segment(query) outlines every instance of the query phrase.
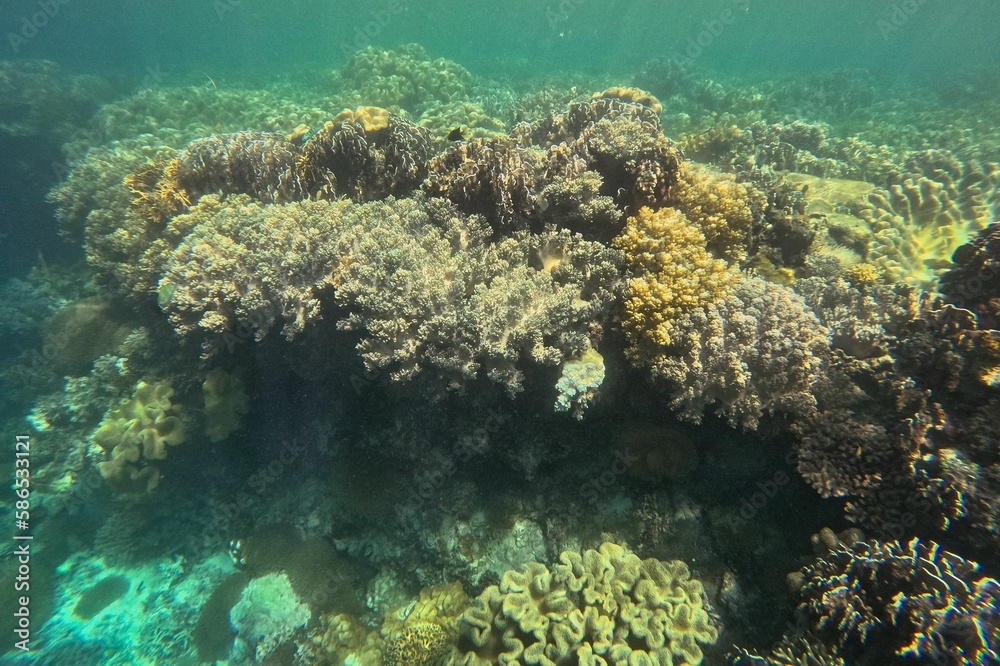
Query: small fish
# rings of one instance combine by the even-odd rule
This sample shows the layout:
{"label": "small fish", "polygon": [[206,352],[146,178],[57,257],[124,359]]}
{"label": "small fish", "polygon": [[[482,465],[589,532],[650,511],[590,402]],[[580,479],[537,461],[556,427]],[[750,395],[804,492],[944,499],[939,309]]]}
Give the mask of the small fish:
{"label": "small fish", "polygon": [[464,140],[464,135],[461,125],[452,130],[447,136],[447,140],[453,142],[460,141]]}

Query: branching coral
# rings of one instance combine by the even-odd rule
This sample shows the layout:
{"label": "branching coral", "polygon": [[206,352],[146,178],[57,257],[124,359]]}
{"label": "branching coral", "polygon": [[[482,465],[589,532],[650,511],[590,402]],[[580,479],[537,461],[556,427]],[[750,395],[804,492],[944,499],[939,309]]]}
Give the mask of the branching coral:
{"label": "branching coral", "polygon": [[355,110],[345,110],[332,121],[328,122],[306,141],[297,160],[295,173],[299,174],[304,192],[309,195],[330,197],[345,196],[359,202],[381,199],[391,195],[403,195],[415,189],[427,174],[427,161],[432,154],[430,132],[379,107],[359,107]]}
{"label": "branching coral", "polygon": [[960,307],[969,309],[976,313],[978,327],[982,329],[1000,329],[1000,221],[984,229],[969,243],[958,248],[953,256],[953,266],[941,277],[940,290],[948,302]]}
{"label": "branching coral", "polygon": [[460,618],[458,649],[452,664],[478,666],[493,663],[523,664],[572,662],[669,666],[673,664],[695,666],[703,661],[701,645],[715,644],[719,632],[709,619],[707,599],[701,582],[693,578],[683,561],[640,560],[634,553],[613,543],[603,543],[597,551],[563,552],[551,571],[541,563],[531,563],[503,575],[499,586],[489,586]]}
{"label": "branching coral", "polygon": [[158,485],[160,476],[158,469],[149,463],[166,458],[167,448],[184,442],[186,438],[184,423],[178,414],[178,407],[172,403],[173,389],[168,381],[151,384],[139,382],[132,397],[108,412],[91,439],[106,453],[106,459],[98,464],[101,475],[122,492],[149,492]]}
{"label": "branching coral", "polygon": [[760,222],[758,218],[767,204],[766,197],[751,185],[737,183],[733,176],[716,172],[710,168],[688,162],[681,165],[677,185],[670,191],[669,204],[679,210],[698,227],[704,236],[708,247],[717,256],[731,262],[746,259],[750,243]]}
{"label": "branching coral", "polygon": [[458,102],[467,100],[472,83],[472,78],[468,71],[456,63],[443,59],[430,60],[424,48],[416,44],[406,44],[388,52],[371,47],[358,52],[341,67],[339,74],[346,93],[355,95],[359,102],[373,104],[392,109],[403,109],[418,114],[436,102]]}
{"label": "branching coral", "polygon": [[906,544],[894,541],[859,543],[850,548],[838,547],[818,562],[805,568],[800,611],[816,631],[838,644],[845,654],[863,654],[869,659],[877,649],[881,663],[904,663],[919,659],[921,663],[976,664],[991,663],[1000,659],[1000,583],[979,573],[979,565],[941,549],[936,543],[914,540]]}

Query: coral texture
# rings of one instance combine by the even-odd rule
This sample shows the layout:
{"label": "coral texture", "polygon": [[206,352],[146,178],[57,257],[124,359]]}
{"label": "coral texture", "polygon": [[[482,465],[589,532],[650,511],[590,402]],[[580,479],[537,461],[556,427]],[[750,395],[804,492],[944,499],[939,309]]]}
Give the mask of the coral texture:
{"label": "coral texture", "polygon": [[1000,583],[979,573],[979,565],[941,549],[937,544],[914,539],[908,543],[890,542],[857,543],[851,548],[839,547],[803,571],[804,581],[800,591],[803,601],[800,610],[817,632],[831,640],[848,654],[863,654],[871,659],[873,650],[880,650],[881,664],[918,660],[922,663],[973,664],[991,663],[1000,659]]}
{"label": "coral texture", "polygon": [[168,381],[153,383],[139,382],[132,397],[107,413],[91,440],[106,453],[106,459],[97,464],[102,476],[122,492],[149,492],[159,484],[159,471],[151,462],[166,458],[168,446],[176,446],[186,440],[184,424],[179,415],[177,406],[172,403],[173,389]]}
{"label": "coral texture", "polygon": [[563,553],[551,570],[541,563],[531,563],[503,575],[499,586],[489,586],[462,616],[459,623],[459,644],[453,663],[478,666],[494,663],[519,664],[589,663],[697,666],[703,659],[701,645],[715,644],[719,632],[709,619],[706,594],[700,581],[691,577],[688,567],[681,561],[640,560],[634,553],[613,543],[604,543],[596,550]]}
{"label": "coral texture", "polygon": [[906,175],[889,189],[875,192],[869,198],[873,209],[861,211],[874,233],[874,241],[870,253],[872,260],[884,267],[892,281],[906,281],[925,290],[935,290],[937,280],[958,248],[972,240],[973,236],[1000,217],[1000,166],[993,163],[961,162],[946,151],[928,151],[913,158],[905,165]]}
{"label": "coral texture", "polygon": [[295,631],[309,623],[311,613],[308,606],[301,601],[294,591],[287,575],[283,574],[269,574],[250,581],[242,593],[240,599],[230,612],[230,621],[246,651],[258,662],[267,658],[280,645],[291,638]]}
{"label": "coral texture", "polygon": [[677,185],[670,192],[669,205],[679,210],[700,229],[705,238],[708,248],[718,257],[731,262],[744,260],[747,256],[750,241],[754,234],[758,217],[767,204],[766,197],[750,185],[737,183],[734,176],[717,172],[710,168],[687,162],[680,167]]}
{"label": "coral texture", "polygon": [[940,290],[948,302],[960,307],[972,310],[977,316],[977,326],[982,329],[1000,329],[1000,221],[984,229],[969,243],[958,248],[952,257],[953,265],[942,277],[940,283]]}

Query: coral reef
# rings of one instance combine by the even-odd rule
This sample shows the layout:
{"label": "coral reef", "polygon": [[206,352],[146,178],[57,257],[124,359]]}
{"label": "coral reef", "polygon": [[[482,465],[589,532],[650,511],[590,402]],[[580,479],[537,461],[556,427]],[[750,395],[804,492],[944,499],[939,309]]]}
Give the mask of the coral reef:
{"label": "coral reef", "polygon": [[696,666],[703,660],[701,645],[714,644],[719,632],[709,619],[706,596],[701,582],[691,577],[688,567],[681,561],[640,560],[638,556],[617,544],[605,543],[595,550],[562,553],[551,570],[541,563],[531,563],[503,575],[499,586],[489,586],[460,618],[458,647],[453,664],[477,665],[495,663],[524,664],[578,660],[582,663],[612,663],[685,664]]}
{"label": "coral reef", "polygon": [[905,281],[926,290],[935,290],[937,280],[958,248],[972,240],[975,234],[1000,217],[1000,167],[994,163],[961,162],[947,151],[928,151],[914,156],[904,165],[905,175],[888,189],[873,193],[869,198],[872,208],[861,213],[871,227],[874,239],[870,252],[871,260],[885,268],[891,281]]}
{"label": "coral reef", "polygon": [[993,223],[981,232],[969,243],[958,248],[952,257],[953,265],[940,279],[939,289],[947,301],[959,307],[971,310],[977,315],[977,326],[982,329],[1000,329],[1000,223]]}
{"label": "coral reef", "polygon": [[632,87],[625,88],[619,87],[612,87],[600,93],[595,93],[592,99],[614,99],[635,104],[640,104],[648,107],[658,115],[662,113],[663,109],[659,101],[656,97],[645,91],[638,88]]}
{"label": "coral reef", "polygon": [[178,406],[171,402],[174,392],[168,380],[155,383],[139,382],[132,397],[108,412],[98,429],[93,434],[92,441],[106,453],[106,459],[97,464],[102,477],[122,492],[150,492],[159,484],[159,470],[150,462],[165,459],[168,446],[176,446],[187,439],[183,420],[179,415]]}
{"label": "coral reef", "polygon": [[856,654],[872,658],[877,654],[881,663],[906,663],[909,659],[925,663],[972,664],[990,663],[1000,658],[1000,612],[1000,583],[979,573],[979,565],[941,549],[937,544],[914,539],[908,543],[892,542],[861,542],[851,547],[838,547],[818,562],[803,569],[801,613],[815,630],[836,644],[845,656]]}
{"label": "coral reef", "polygon": [[230,621],[237,634],[237,649],[242,648],[256,663],[264,660],[282,644],[290,639],[297,630],[305,626],[310,620],[311,612],[295,593],[286,574],[270,574],[251,580],[242,593],[240,599],[229,613]]}
{"label": "coral reef", "polygon": [[816,403],[810,391],[819,377],[829,346],[827,331],[806,308],[801,299],[787,288],[755,278],[745,277],[708,253],[703,234],[678,211],[668,208],[657,211],[642,209],[615,244],[627,253],[635,276],[629,282],[623,325],[629,342],[628,353],[634,363],[651,367],[655,376],[665,379],[673,386],[672,406],[686,418],[699,422],[706,407],[713,404],[732,423],[755,429],[762,411],[784,410],[796,414],[808,413]]}
{"label": "coral reef", "polygon": [[338,73],[339,82],[349,94],[355,96],[359,103],[371,104],[394,110],[404,109],[418,115],[435,103],[447,103],[467,101],[472,83],[472,78],[468,71],[456,63],[441,58],[431,60],[422,46],[415,44],[405,44],[393,50],[385,51],[370,47],[358,52],[341,67]]}

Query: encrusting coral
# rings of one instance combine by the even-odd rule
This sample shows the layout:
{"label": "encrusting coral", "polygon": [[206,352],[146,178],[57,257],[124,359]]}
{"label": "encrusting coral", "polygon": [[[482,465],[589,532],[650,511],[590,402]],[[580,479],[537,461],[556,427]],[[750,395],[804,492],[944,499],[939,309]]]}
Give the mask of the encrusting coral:
{"label": "encrusting coral", "polygon": [[168,380],[155,383],[139,382],[132,397],[107,413],[101,424],[92,436],[92,441],[105,451],[105,459],[97,464],[103,478],[123,492],[149,492],[159,484],[160,472],[151,462],[166,459],[168,446],[176,446],[186,440],[185,426],[177,407],[171,400],[174,392]]}
{"label": "encrusting coral", "polygon": [[702,646],[716,643],[719,629],[711,622],[704,588],[682,561],[643,560],[618,544],[604,543],[596,550],[563,552],[551,570],[537,561],[503,574],[499,586],[489,586],[460,617],[458,648],[449,663],[467,666],[484,666],[495,663],[517,664],[604,663],[619,666],[645,664],[660,666],[696,666],[702,662]]}

